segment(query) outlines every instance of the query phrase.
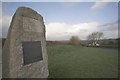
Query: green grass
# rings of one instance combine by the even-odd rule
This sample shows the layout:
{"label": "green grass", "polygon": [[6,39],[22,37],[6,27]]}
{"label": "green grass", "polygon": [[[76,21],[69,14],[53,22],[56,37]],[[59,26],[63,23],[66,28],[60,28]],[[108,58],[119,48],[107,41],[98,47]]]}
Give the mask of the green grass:
{"label": "green grass", "polygon": [[2,76],[2,46],[0,44],[0,80]]}
{"label": "green grass", "polygon": [[99,48],[83,47],[79,46],[63,45],[48,45],[47,48],[48,55],[49,71],[49,78],[114,78],[118,77],[118,51],[114,49],[105,49]]}

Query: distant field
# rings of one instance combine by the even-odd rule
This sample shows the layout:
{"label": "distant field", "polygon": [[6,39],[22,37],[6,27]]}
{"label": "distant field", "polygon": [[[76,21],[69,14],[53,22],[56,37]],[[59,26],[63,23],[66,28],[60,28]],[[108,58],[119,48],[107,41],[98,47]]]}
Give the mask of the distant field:
{"label": "distant field", "polygon": [[47,48],[48,54],[49,70],[50,74],[49,77],[52,78],[116,78],[118,75],[118,51],[114,49],[107,49],[99,48],[83,47],[79,46],[63,45],[48,45]]}

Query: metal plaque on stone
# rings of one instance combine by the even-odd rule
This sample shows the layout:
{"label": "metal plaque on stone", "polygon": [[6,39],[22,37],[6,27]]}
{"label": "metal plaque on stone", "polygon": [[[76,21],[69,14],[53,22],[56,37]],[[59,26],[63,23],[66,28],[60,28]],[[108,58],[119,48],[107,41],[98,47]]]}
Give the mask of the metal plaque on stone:
{"label": "metal plaque on stone", "polygon": [[27,42],[28,41],[22,43],[23,49],[23,57],[24,65],[36,62],[42,60],[43,60],[42,53],[41,45],[41,41],[29,41]]}

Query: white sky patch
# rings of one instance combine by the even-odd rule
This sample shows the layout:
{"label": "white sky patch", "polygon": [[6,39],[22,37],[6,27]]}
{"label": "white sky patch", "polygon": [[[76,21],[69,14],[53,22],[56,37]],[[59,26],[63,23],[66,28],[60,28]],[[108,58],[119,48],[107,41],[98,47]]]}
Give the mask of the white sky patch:
{"label": "white sky patch", "polygon": [[70,40],[68,39],[72,36],[77,36],[81,39],[86,39],[87,35],[91,33],[92,32],[98,31],[97,30],[98,23],[94,22],[90,22],[92,23],[83,23],[71,25],[64,23],[50,23],[46,25],[46,32],[47,40]]}
{"label": "white sky patch", "polygon": [[10,25],[11,19],[12,21],[12,16],[2,16],[2,29],[3,37],[6,37],[7,36],[7,32]]}
{"label": "white sky patch", "polygon": [[9,27],[12,17],[13,16],[3,16],[2,19],[3,19],[2,24],[3,27]]}
{"label": "white sky patch", "polygon": [[95,2],[95,3],[91,8],[91,10],[96,10],[102,8],[104,8],[109,2],[110,1],[112,0],[101,0],[101,2]]}

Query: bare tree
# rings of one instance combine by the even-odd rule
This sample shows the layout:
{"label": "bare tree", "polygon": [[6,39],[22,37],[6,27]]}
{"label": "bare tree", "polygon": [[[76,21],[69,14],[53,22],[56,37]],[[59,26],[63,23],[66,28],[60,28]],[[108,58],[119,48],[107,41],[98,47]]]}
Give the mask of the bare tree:
{"label": "bare tree", "polygon": [[71,36],[70,41],[69,39],[69,44],[74,45],[78,45],[79,43],[79,38],[76,36]]}
{"label": "bare tree", "polygon": [[94,44],[98,43],[98,41],[104,37],[104,34],[101,32],[94,32],[90,34],[90,36],[89,34],[87,38],[90,42],[91,43],[94,45]]}

